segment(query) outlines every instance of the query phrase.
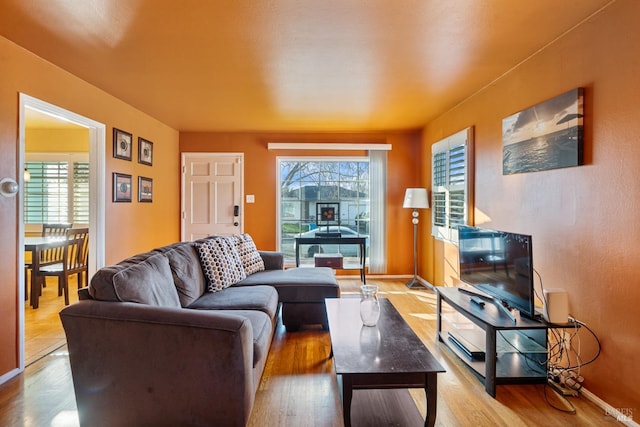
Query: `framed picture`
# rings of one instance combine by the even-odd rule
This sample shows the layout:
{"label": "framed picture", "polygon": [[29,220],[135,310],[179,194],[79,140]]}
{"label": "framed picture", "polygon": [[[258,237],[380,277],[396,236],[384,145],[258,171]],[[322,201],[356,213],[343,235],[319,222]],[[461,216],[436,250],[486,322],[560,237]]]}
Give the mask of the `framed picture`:
{"label": "framed picture", "polygon": [[316,205],[316,223],[318,227],[325,225],[339,225],[339,203],[317,202]]}
{"label": "framed picture", "polygon": [[502,121],[503,136],[503,175],[548,170],[583,165],[583,88],[576,88],[558,96],[512,115]]}
{"label": "framed picture", "polygon": [[132,161],[132,134],[113,127],[113,157],[125,160]]}
{"label": "framed picture", "polygon": [[322,207],[320,208],[321,212],[320,216],[322,221],[325,222],[331,222],[335,221],[335,208],[333,207]]}
{"label": "framed picture", "polygon": [[153,143],[138,136],[138,162],[147,165],[152,166],[153,154]]}
{"label": "framed picture", "polygon": [[132,192],[132,176],[127,174],[113,173],[113,202],[131,202],[132,198],[131,194]]}
{"label": "framed picture", "polygon": [[150,178],[139,176],[138,181],[138,201],[141,202],[148,202],[148,203],[152,202],[153,194],[153,180]]}

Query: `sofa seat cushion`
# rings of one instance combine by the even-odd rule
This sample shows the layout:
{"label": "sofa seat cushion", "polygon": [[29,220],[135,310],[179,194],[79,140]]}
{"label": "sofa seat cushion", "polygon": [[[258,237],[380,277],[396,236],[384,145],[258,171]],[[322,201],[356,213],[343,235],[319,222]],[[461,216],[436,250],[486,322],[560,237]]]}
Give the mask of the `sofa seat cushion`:
{"label": "sofa seat cushion", "polygon": [[180,301],[173,281],[173,277],[167,256],[157,253],[147,253],[144,258],[131,262],[132,258],[123,263],[101,271],[101,275],[92,279],[90,287],[90,294],[96,299],[108,301],[133,302],[155,306],[181,308]]}
{"label": "sofa seat cushion", "polygon": [[233,286],[234,287],[241,287],[261,285],[270,285],[276,288],[279,295],[280,302],[323,302],[326,297],[336,297],[340,295],[340,289],[334,273],[332,269],[328,267],[315,267],[313,268],[295,268],[284,270],[268,270],[256,273],[250,276]]}
{"label": "sofa seat cushion", "polygon": [[229,287],[217,292],[207,292],[187,307],[188,309],[218,310],[257,310],[266,313],[271,319],[275,319],[278,303],[278,294],[274,288],[270,286],[254,286],[249,288],[245,287]]}
{"label": "sofa seat cushion", "polygon": [[247,318],[252,327],[253,337],[253,368],[262,360],[262,358],[267,357],[274,330],[274,325],[270,316],[263,312],[258,310],[219,310],[218,313],[230,314]]}

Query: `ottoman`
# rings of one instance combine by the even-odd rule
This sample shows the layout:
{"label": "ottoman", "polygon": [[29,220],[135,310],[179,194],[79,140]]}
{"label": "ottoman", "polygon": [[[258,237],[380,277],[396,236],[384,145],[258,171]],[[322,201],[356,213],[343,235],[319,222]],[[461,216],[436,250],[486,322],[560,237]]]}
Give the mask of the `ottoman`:
{"label": "ottoman", "polygon": [[324,302],[324,298],[338,298],[340,294],[340,289],[333,270],[328,267],[308,267],[304,268],[294,268],[283,270],[273,270],[261,272],[257,275],[251,275],[234,286],[262,285],[267,284],[273,286],[277,291],[281,307],[282,321],[287,331],[294,331],[299,329],[302,325],[319,324],[327,331],[328,325]]}

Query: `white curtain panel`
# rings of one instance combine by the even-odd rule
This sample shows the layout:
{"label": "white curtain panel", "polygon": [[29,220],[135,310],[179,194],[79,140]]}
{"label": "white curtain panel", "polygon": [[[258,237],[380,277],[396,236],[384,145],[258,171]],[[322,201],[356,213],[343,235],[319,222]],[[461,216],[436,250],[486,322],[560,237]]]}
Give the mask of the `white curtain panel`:
{"label": "white curtain panel", "polygon": [[387,245],[386,230],[387,170],[387,150],[370,150],[369,154],[370,166],[369,164],[370,180],[370,220],[369,243],[370,247],[369,252],[369,273],[376,274],[386,273],[387,266],[386,261],[386,249]]}

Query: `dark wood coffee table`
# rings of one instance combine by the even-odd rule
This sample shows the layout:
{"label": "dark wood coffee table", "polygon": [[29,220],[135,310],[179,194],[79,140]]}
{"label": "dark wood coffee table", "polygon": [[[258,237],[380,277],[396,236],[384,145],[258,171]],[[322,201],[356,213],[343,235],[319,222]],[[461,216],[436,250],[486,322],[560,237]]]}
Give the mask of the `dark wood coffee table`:
{"label": "dark wood coffee table", "polygon": [[359,298],[340,298],[338,299],[325,299],[335,370],[342,383],[341,389],[345,427],[351,426],[351,404],[353,389],[424,388],[426,395],[426,412],[425,426],[433,426],[436,418],[437,388],[437,373],[446,371],[427,349],[388,300],[384,298],[380,299],[381,311],[380,319],[375,327],[363,327],[359,312]]}

